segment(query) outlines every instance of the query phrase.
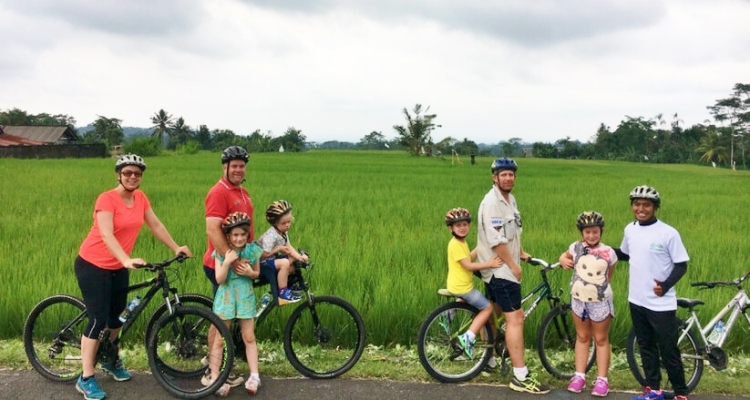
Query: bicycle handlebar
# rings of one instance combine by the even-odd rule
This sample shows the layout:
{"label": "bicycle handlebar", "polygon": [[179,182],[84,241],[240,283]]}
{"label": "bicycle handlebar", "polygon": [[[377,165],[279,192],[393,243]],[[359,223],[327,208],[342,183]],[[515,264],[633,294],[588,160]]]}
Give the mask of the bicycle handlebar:
{"label": "bicycle handlebar", "polygon": [[691,287],[701,287],[706,289],[710,289],[714,288],[718,286],[731,286],[736,287],[741,285],[743,281],[747,279],[750,275],[750,271],[747,271],[742,277],[733,279],[732,281],[716,281],[706,282],[704,281],[691,283]]}
{"label": "bicycle handlebar", "polygon": [[545,267],[543,268],[548,269],[552,269],[560,267],[560,263],[558,262],[551,264],[545,260],[537,258],[531,257],[526,261],[526,262],[532,265]]}
{"label": "bicycle handlebar", "polygon": [[176,261],[180,263],[184,262],[189,257],[184,253],[178,253],[175,257],[160,262],[154,263],[148,263],[144,265],[137,265],[136,268],[141,269],[146,269],[153,272],[153,271],[162,270],[168,266]]}

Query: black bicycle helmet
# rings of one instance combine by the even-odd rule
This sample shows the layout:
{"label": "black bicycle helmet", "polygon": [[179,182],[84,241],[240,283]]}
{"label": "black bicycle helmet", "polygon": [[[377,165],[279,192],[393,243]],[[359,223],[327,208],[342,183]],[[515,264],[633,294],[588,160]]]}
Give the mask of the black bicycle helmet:
{"label": "black bicycle helmet", "polygon": [[453,208],[447,212],[445,216],[445,221],[447,226],[451,226],[455,223],[460,221],[464,221],[471,222],[471,216],[468,210],[464,208]]}
{"label": "black bicycle helmet", "polygon": [[266,211],[266,219],[271,225],[275,225],[281,218],[284,215],[292,211],[292,206],[285,200],[281,199],[276,201],[269,205]]}
{"label": "black bicycle helmet", "polygon": [[587,227],[598,226],[602,228],[604,227],[605,223],[603,216],[599,213],[595,211],[585,211],[578,216],[576,223],[578,229],[582,230]]}
{"label": "black bicycle helmet", "polygon": [[116,162],[115,168],[115,172],[119,172],[122,168],[126,166],[131,165],[139,167],[143,171],[145,171],[146,165],[142,157],[135,154],[127,154],[119,156]]}
{"label": "black bicycle helmet", "polygon": [[642,185],[634,188],[630,193],[629,197],[632,205],[633,200],[638,199],[644,199],[651,200],[655,207],[659,207],[661,199],[659,193],[655,188],[646,185]]}
{"label": "black bicycle helmet", "polygon": [[494,160],[491,166],[491,170],[493,175],[503,170],[511,170],[515,172],[517,171],[517,166],[516,162],[512,159],[506,157]]}
{"label": "black bicycle helmet", "polygon": [[251,220],[247,214],[243,212],[234,212],[228,216],[224,219],[221,226],[224,233],[227,234],[234,228],[240,226],[246,225],[249,227]]}
{"label": "black bicycle helmet", "polygon": [[236,145],[228,147],[223,151],[221,159],[222,159],[222,164],[226,164],[233,160],[241,160],[247,163],[249,159],[249,155],[247,151],[242,147]]}

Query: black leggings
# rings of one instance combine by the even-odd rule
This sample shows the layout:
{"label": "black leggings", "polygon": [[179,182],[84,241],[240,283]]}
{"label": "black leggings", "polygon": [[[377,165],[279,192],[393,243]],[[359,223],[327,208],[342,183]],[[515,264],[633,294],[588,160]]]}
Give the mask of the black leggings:
{"label": "black leggings", "polygon": [[655,390],[660,389],[661,374],[660,369],[660,354],[663,359],[667,372],[668,378],[672,385],[675,395],[687,395],[688,390],[685,383],[684,370],[679,349],[677,345],[680,322],[676,315],[676,310],[668,311],[655,311],[630,303],[630,310],[632,322],[640,349],[640,353],[647,385]]}
{"label": "black leggings", "polygon": [[127,300],[127,288],[129,284],[129,273],[127,269],[111,270],[102,269],[78,256],[75,261],[75,272],[87,311],[89,322],[83,334],[86,338],[98,339],[101,332],[106,326],[113,330],[119,328],[124,324],[118,320],[119,315],[125,308]]}

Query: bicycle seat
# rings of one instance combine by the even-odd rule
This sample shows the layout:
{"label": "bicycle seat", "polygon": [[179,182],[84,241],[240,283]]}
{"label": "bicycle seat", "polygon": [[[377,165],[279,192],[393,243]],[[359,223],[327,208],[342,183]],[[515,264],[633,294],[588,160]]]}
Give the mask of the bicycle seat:
{"label": "bicycle seat", "polygon": [[678,306],[684,308],[692,309],[696,306],[705,304],[703,300],[698,299],[678,298],[677,301]]}
{"label": "bicycle seat", "polygon": [[451,292],[446,289],[446,288],[442,288],[437,291],[439,295],[447,297],[455,297],[455,295]]}

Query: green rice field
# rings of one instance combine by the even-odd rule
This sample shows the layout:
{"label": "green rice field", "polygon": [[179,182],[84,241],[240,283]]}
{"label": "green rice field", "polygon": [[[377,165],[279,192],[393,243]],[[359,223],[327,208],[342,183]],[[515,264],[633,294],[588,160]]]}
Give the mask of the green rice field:
{"label": "green rice field", "polygon": [[[304,153],[273,153],[251,154],[246,185],[255,205],[256,235],[268,228],[263,211],[271,201],[282,198],[293,204],[295,220],[290,232],[292,244],[308,251],[315,266],[311,285],[316,294],[333,294],[349,300],[364,315],[370,345],[386,346],[413,345],[422,318],[441,301],[435,291],[444,285],[447,270],[446,247],[451,236],[443,221],[447,209],[466,206],[473,214],[491,185],[490,158],[477,158],[477,164],[452,165],[450,159],[414,157],[398,152],[312,151]],[[633,186],[644,184],[655,186],[664,198],[657,216],[679,230],[690,255],[689,272],[677,286],[679,296],[705,299],[704,317],[716,312],[734,294],[731,289],[699,291],[688,286],[691,281],[736,278],[749,269],[747,258],[750,253],[750,195],[750,173],[692,165],[656,165],[618,162],[521,158],[515,192],[523,218],[523,248],[533,256],[554,261],[579,235],[574,222],[580,212],[593,209],[602,213],[607,221],[603,242],[619,248],[624,226],[633,219],[627,197]],[[0,339],[20,338],[27,313],[41,299],[56,292],[80,295],[73,270],[73,260],[92,223],[93,204],[98,194],[115,186],[114,159],[17,160],[0,158],[1,199],[0,216],[0,315]],[[155,211],[177,242],[188,245],[196,256],[182,265],[174,283],[182,292],[210,293],[210,286],[203,274],[201,256],[205,249],[204,197],[221,175],[220,154],[202,152],[193,156],[169,154],[145,159],[148,165],[142,185]],[[613,345],[622,346],[630,325],[627,308],[628,263],[619,263],[613,281],[617,316],[610,331]],[[172,254],[144,228],[132,255],[154,262],[167,258]],[[739,324],[726,347],[731,350],[750,350],[747,326]],[[258,331],[259,338],[276,337],[283,328],[284,309]],[[547,308],[541,305],[527,320],[527,348]],[[524,265],[524,288],[529,289],[540,280],[536,267]],[[552,274],[554,284],[568,292],[570,273],[562,270]],[[147,271],[131,272],[131,283],[150,277]],[[468,238],[472,248],[477,240],[474,226]]]}

